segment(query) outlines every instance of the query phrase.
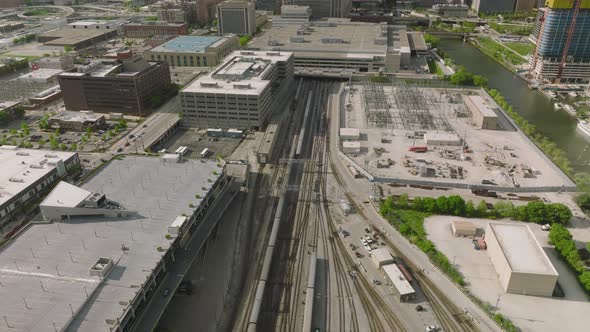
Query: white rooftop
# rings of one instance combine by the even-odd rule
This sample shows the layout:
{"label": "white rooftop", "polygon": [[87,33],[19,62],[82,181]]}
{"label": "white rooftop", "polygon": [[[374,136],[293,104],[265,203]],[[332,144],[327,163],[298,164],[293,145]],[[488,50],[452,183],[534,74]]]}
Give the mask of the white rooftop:
{"label": "white rooftop", "polygon": [[499,245],[513,272],[541,274],[558,275],[555,269],[533,234],[528,225],[523,224],[501,223],[489,223],[489,228],[494,233]]}
{"label": "white rooftop", "polygon": [[46,150],[26,149],[19,148],[12,146],[0,146],[0,186],[0,207],[10,199],[18,195],[37,181],[44,177],[57,167],[47,162],[56,162],[60,160],[66,161],[77,153],[73,152],[53,151]]}
{"label": "white rooftop", "polygon": [[358,128],[340,128],[340,136],[356,136],[356,137],[360,136],[360,129]]}
{"label": "white rooftop", "polygon": [[63,181],[60,181],[47,197],[43,201],[40,205],[42,206],[63,207],[73,208],[76,207],[86,199],[91,193],[91,192]]}
{"label": "white rooftop", "polygon": [[384,262],[392,260],[392,256],[390,252],[387,248],[379,248],[372,251],[371,254],[378,262]]}
{"label": "white rooftop", "polygon": [[255,51],[234,51],[224,59],[223,63],[219,64],[214,71],[207,75],[202,76],[185,87],[181,92],[200,93],[218,93],[227,94],[234,93],[244,95],[259,95],[271,82],[266,79],[266,75],[277,62],[283,62],[288,60],[293,54],[289,52]]}
{"label": "white rooftop", "polygon": [[60,121],[79,122],[90,121],[94,122],[105,116],[103,114],[99,114],[91,112],[84,112],[66,111],[62,111],[53,116],[51,119],[62,120]]}
{"label": "white rooftop", "polygon": [[409,282],[405,278],[395,263],[382,266],[382,268],[385,273],[389,278],[396,288],[400,295],[412,294],[416,292],[415,291]]}
{"label": "white rooftop", "polygon": [[[139,156],[127,156],[121,160],[115,160],[95,174],[82,188],[89,192],[104,193],[111,199],[129,210],[138,211],[126,218],[112,218],[100,216],[77,217],[65,222],[31,225],[0,250],[0,280],[1,284],[0,311],[15,331],[109,331],[113,325],[129,308],[129,303],[139,294],[143,285],[164,256],[172,241],[165,238],[169,226],[177,216],[184,214],[190,215],[194,209],[188,205],[200,206],[201,200],[195,198],[196,193],[204,197],[218,178],[222,172],[216,162],[193,160],[182,163],[167,163],[158,158]],[[90,276],[89,270],[99,258],[111,258],[115,265],[109,275],[101,281],[98,276]],[[73,202],[82,196],[66,191],[71,188],[64,185],[54,194],[65,194]],[[161,246],[163,251],[156,250]]]}
{"label": "white rooftop", "polygon": [[360,150],[361,145],[359,141],[345,141],[343,142],[342,143],[344,148],[359,148]]}

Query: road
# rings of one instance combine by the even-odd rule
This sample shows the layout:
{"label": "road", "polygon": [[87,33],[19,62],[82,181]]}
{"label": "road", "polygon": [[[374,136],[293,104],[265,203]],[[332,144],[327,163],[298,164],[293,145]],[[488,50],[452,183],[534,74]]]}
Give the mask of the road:
{"label": "road", "polygon": [[368,218],[367,222],[369,222],[384,233],[391,242],[396,244],[398,251],[404,255],[409,260],[423,269],[426,277],[432,281],[457,307],[465,309],[474,318],[477,323],[477,328],[482,331],[500,331],[499,327],[478,307],[470,300],[437,268],[432,264],[427,256],[394,229],[372,206],[362,203],[367,201],[370,194],[370,184],[366,183],[362,186],[359,185],[360,180],[356,180],[350,176],[345,164],[340,158],[336,157],[338,148],[339,116],[340,107],[338,95],[331,95],[330,112],[332,120],[330,124],[330,150],[333,151],[335,169],[340,174],[344,189],[354,199],[356,204]]}
{"label": "road", "polygon": [[155,144],[163,138],[171,134],[172,129],[180,124],[179,105],[178,95],[162,106],[159,110],[148,117],[127,135],[110,147],[108,151],[111,155],[127,153],[137,153],[142,154],[146,148],[150,147]]}

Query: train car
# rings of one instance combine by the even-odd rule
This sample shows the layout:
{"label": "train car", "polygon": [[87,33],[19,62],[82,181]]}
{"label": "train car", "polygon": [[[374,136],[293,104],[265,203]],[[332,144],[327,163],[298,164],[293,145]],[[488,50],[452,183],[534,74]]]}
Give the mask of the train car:
{"label": "train car", "polygon": [[360,176],[359,172],[352,166],[349,166],[348,168],[350,172],[354,179],[355,178],[359,178]]}
{"label": "train car", "polygon": [[400,271],[403,275],[406,280],[410,283],[413,281],[413,277],[412,276],[408,271],[402,264],[398,263],[396,264]]}

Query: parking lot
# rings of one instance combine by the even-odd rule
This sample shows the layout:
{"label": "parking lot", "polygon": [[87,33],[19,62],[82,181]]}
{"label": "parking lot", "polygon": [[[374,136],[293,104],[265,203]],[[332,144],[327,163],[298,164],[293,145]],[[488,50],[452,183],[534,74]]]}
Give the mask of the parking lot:
{"label": "parking lot", "polygon": [[221,157],[229,157],[238,146],[242,140],[237,138],[221,137],[208,137],[206,130],[202,129],[201,130],[193,129],[181,128],[174,133],[159,149],[166,149],[168,153],[172,153],[181,146],[186,146],[188,149],[185,156],[189,158],[199,158],[202,150],[207,148],[211,151],[208,155],[209,158],[220,156]]}

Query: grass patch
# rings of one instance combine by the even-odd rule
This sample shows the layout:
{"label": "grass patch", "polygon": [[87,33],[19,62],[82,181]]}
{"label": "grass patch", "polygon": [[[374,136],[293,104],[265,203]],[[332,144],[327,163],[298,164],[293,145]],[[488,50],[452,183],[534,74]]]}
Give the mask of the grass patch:
{"label": "grass patch", "polygon": [[510,50],[488,37],[481,37],[477,39],[477,46],[486,54],[498,61],[506,65],[510,66],[521,65],[527,61],[521,57]]}
{"label": "grass patch", "polygon": [[431,215],[427,213],[410,210],[405,210],[400,209],[388,212],[385,216],[391,224],[405,237],[428,255],[431,261],[452,279],[456,283],[461,286],[465,285],[464,278],[443,253],[437,250],[435,245],[431,241],[427,239],[424,227],[424,219]]}
{"label": "grass patch", "polygon": [[529,26],[513,25],[493,23],[489,23],[490,27],[496,31],[501,34],[512,34],[526,36],[531,34],[533,29],[533,25]]}
{"label": "grass patch", "polygon": [[438,69],[436,64],[434,60],[428,60],[427,63],[429,68],[429,72],[430,74],[434,74],[437,73],[437,69]]}
{"label": "grass patch", "polygon": [[532,43],[526,42],[528,43],[508,42],[503,44],[518,53],[524,56],[531,54],[534,52],[535,47]]}

